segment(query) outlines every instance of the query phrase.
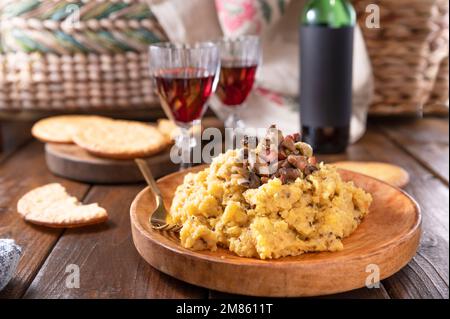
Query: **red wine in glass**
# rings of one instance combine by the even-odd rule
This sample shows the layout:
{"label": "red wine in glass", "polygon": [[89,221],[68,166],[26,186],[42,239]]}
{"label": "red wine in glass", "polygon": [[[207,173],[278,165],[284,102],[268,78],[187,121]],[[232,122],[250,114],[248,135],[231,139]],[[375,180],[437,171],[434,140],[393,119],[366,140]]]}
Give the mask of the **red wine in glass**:
{"label": "red wine in glass", "polygon": [[155,76],[157,91],[164,108],[172,114],[175,121],[183,123],[188,123],[201,118],[206,109],[206,102],[210,96],[213,90],[214,78],[214,74],[209,74],[205,69],[195,68],[175,68],[173,69],[163,70],[158,72],[159,74]]}
{"label": "red wine in glass", "polygon": [[245,101],[253,86],[257,67],[257,63],[250,63],[243,61],[222,61],[220,77],[216,92],[222,103],[230,107],[240,106]]}

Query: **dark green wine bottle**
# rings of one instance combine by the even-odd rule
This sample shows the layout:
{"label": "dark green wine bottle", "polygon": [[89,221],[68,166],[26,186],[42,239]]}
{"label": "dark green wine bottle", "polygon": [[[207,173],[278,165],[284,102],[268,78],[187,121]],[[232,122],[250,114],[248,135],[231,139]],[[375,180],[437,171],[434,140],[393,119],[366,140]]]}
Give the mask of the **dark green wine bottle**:
{"label": "dark green wine bottle", "polygon": [[352,101],[352,72],[353,50],[353,36],[356,17],[352,5],[346,0],[311,0],[306,4],[301,18],[300,35],[300,107],[301,127],[303,140],[311,145],[317,153],[337,153],[345,151],[349,142]]}

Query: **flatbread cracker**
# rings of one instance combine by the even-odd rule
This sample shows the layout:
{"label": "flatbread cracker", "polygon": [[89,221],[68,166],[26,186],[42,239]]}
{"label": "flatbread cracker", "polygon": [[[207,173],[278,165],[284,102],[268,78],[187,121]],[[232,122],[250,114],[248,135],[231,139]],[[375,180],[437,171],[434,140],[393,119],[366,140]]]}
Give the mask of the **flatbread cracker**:
{"label": "flatbread cracker", "polygon": [[99,116],[83,115],[63,115],[59,116],[55,116],[43,119],[34,124],[31,131],[33,136],[43,142],[60,143],[73,143],[73,136],[78,130],[105,121],[110,121],[109,118]]}
{"label": "flatbread cracker", "polygon": [[77,132],[74,137],[74,142],[79,146],[96,156],[115,159],[131,159],[150,156],[159,152],[166,148],[168,144],[167,138],[154,127],[144,123],[134,121],[114,120],[97,125],[91,126]]}
{"label": "flatbread cracker", "polygon": [[64,187],[57,183],[52,183],[34,189],[27,193],[18,201],[17,208],[18,212],[23,216],[26,221],[37,224],[57,228],[69,228],[90,225],[106,221],[108,217],[106,210],[95,203],[87,205],[83,205],[74,197],[69,195]]}
{"label": "flatbread cracker", "polygon": [[339,162],[333,163],[336,167],[356,172],[373,177],[386,182],[394,186],[399,187],[404,187],[408,184],[409,180],[409,175],[407,171],[400,167],[395,165],[386,163],[378,162],[368,162],[346,161]]}

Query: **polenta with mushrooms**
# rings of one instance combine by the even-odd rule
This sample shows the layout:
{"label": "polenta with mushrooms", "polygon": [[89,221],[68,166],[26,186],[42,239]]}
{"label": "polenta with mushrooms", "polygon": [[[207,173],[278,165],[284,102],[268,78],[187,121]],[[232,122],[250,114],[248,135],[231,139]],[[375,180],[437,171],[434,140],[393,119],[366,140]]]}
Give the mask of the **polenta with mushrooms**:
{"label": "polenta with mushrooms", "polygon": [[249,146],[249,138],[244,139],[244,145],[242,149],[228,151],[215,158],[209,167],[195,174],[191,173],[186,175],[183,183],[177,188],[167,221],[181,225],[180,237],[181,243],[184,247],[195,250],[216,250],[218,246],[226,248],[240,256],[267,259],[299,255],[306,252],[327,251],[337,251],[343,249],[342,239],[350,235],[368,212],[372,199],[370,195],[350,182],[342,181],[336,169],[332,166],[316,162],[309,145],[300,142],[300,135],[290,135],[285,137],[275,127],[271,127],[266,136],[253,148]]}

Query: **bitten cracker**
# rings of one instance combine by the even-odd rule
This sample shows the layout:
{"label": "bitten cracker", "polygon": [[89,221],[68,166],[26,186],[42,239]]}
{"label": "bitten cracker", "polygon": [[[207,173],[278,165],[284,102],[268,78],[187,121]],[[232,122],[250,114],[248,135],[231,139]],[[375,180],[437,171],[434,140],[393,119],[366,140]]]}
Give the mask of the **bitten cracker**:
{"label": "bitten cracker", "polygon": [[108,217],[106,210],[95,203],[87,205],[83,205],[74,197],[69,195],[64,187],[57,183],[52,183],[34,189],[27,193],[18,201],[17,208],[18,212],[23,216],[26,221],[37,224],[57,228],[69,228],[90,225],[100,223],[106,221]]}
{"label": "bitten cracker", "polygon": [[77,131],[104,121],[109,121],[110,119],[98,116],[82,115],[62,115],[60,116],[56,116],[43,119],[35,123],[32,129],[32,135],[36,138],[43,142],[60,143],[73,143],[73,136]]}
{"label": "bitten cracker", "polygon": [[403,187],[407,185],[409,181],[409,175],[407,171],[402,168],[398,166],[386,163],[378,162],[367,162],[345,161],[333,163],[336,167],[356,172],[373,177],[386,182],[394,186],[399,187]]}
{"label": "bitten cracker", "polygon": [[74,142],[79,146],[96,156],[115,159],[132,159],[142,157],[147,157],[159,152],[168,146],[167,138],[154,127],[140,122],[120,120],[116,120],[103,123],[100,125],[90,126],[83,130],[79,130],[74,137]]}

